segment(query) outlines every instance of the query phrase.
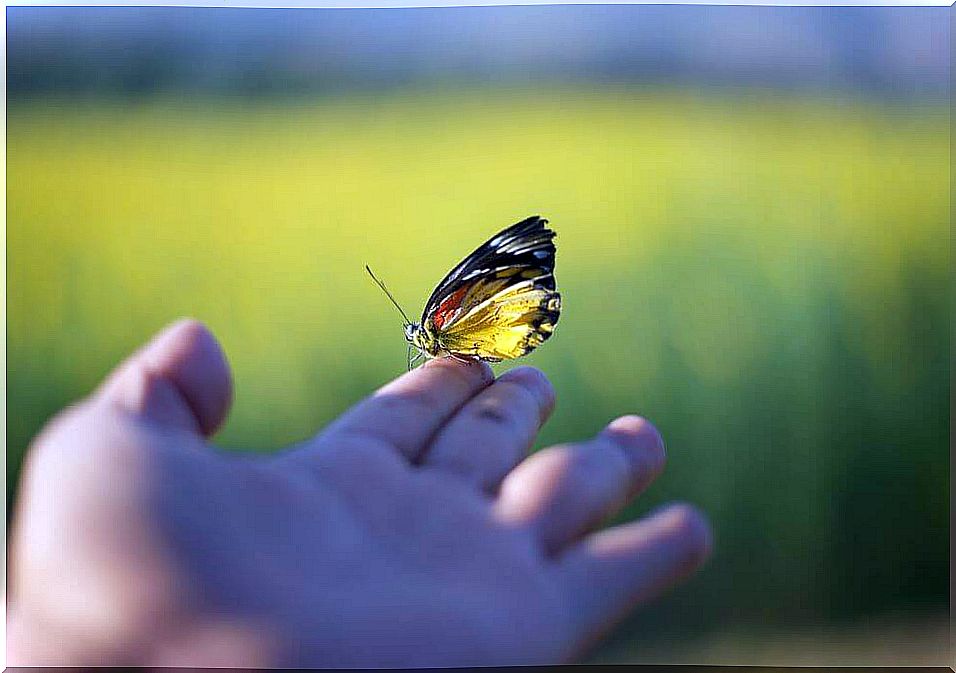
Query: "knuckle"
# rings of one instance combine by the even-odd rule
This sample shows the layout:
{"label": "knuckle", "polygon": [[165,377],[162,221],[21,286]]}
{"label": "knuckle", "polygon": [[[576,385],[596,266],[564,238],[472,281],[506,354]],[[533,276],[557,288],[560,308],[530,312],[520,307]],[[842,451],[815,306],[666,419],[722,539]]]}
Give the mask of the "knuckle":
{"label": "knuckle", "polygon": [[490,478],[488,475],[489,471],[486,467],[481,465],[461,454],[446,454],[442,460],[434,462],[429,466],[433,472],[439,473],[445,478],[452,477],[464,485],[472,487],[477,486],[484,489]]}
{"label": "knuckle", "polygon": [[514,411],[510,409],[500,399],[489,399],[477,402],[473,411],[474,416],[477,420],[494,425],[509,425],[515,422]]}
{"label": "knuckle", "polygon": [[573,472],[585,475],[589,475],[597,470],[605,470],[609,467],[608,457],[613,464],[618,461],[617,452],[607,452],[595,449],[595,447],[586,445],[576,445],[568,448],[568,454],[569,470]]}
{"label": "knuckle", "polygon": [[619,490],[614,484],[622,482],[621,474],[626,473],[627,467],[625,459],[616,452],[603,451],[587,445],[567,445],[559,447],[563,454],[564,467],[562,480],[564,489],[581,499],[587,501],[594,499],[602,500],[609,490],[615,492]]}
{"label": "knuckle", "polygon": [[634,466],[626,448],[615,441],[609,442],[599,442],[594,446],[586,447],[583,451],[590,463],[590,470],[595,471],[609,472],[615,475],[623,475],[630,477],[634,472]]}

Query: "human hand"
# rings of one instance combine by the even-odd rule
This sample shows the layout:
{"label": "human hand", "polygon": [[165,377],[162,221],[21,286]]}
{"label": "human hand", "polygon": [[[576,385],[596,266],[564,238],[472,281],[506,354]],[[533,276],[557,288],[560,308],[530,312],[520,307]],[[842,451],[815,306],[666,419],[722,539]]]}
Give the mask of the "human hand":
{"label": "human hand", "polygon": [[590,532],[654,479],[664,467],[664,446],[654,426],[635,416],[620,417],[590,441],[554,446],[524,457],[555,402],[552,387],[539,371],[523,366],[494,379],[486,364],[436,360],[396,379],[351,409],[314,438],[270,456],[222,452],[204,441],[224,421],[232,395],[228,366],[216,341],[200,323],[184,320],[170,327],[118,368],[95,394],[59,415],[37,438],[26,460],[12,537],[8,657],[13,665],[115,665],[377,667],[505,665],[572,661],[622,616],[696,570],[709,552],[709,527],[692,507],[671,505],[642,520],[598,532]]}

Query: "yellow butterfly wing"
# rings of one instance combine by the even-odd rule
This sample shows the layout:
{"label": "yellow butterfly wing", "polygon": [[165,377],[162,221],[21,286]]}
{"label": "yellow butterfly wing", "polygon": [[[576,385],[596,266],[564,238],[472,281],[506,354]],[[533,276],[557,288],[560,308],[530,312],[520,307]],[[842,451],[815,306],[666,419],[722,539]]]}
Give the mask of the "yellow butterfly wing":
{"label": "yellow butterfly wing", "polygon": [[[436,334],[439,344],[450,353],[474,356],[491,361],[515,358],[527,354],[548,339],[552,334],[560,312],[560,296],[557,292],[536,285],[532,279],[499,290],[467,311]],[[478,285],[489,285],[489,288],[476,288],[472,291],[480,296],[482,289],[491,292],[498,284],[493,282],[485,283],[479,281]]]}

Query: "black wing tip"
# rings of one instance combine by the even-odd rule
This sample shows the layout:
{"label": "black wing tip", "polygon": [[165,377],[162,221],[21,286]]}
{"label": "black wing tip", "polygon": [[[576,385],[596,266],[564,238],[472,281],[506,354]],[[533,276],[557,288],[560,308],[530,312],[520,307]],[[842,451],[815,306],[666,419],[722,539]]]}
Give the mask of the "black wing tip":
{"label": "black wing tip", "polygon": [[553,229],[546,228],[550,221],[546,218],[539,215],[533,215],[510,226],[504,233],[516,234],[519,232],[526,233],[539,230],[545,232],[549,232],[553,238],[556,234]]}

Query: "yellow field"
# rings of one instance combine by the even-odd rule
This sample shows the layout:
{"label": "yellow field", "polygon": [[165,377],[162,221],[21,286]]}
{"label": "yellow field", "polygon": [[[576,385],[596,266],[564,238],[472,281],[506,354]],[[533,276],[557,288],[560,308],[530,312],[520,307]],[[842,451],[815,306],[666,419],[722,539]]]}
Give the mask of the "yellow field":
{"label": "yellow field", "polygon": [[[556,386],[559,407],[542,441],[583,438],[616,414],[638,411],[657,421],[669,443],[669,472],[627,516],[675,496],[702,504],[717,525],[718,554],[696,586],[659,606],[660,614],[718,616],[734,595],[741,614],[787,620],[818,614],[947,605],[949,157],[948,110],[840,100],[815,101],[748,91],[714,98],[657,90],[413,93],[279,104],[222,101],[70,104],[45,101],[11,106],[8,121],[8,447],[12,480],[23,448],[50,412],[89,390],[114,363],[167,322],[184,315],[201,318],[220,336],[235,371],[235,411],[216,443],[244,449],[271,449],[306,436],[405,367],[405,347],[399,317],[363,272],[367,262],[414,314],[445,271],[495,230],[534,213],[549,217],[558,233],[557,279],[565,307],[554,338],[525,360],[545,370]],[[751,563],[767,568],[766,577],[746,577]],[[884,531],[865,531],[873,516],[882,516]],[[872,572],[861,580],[854,570],[864,561]]]}

